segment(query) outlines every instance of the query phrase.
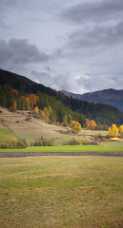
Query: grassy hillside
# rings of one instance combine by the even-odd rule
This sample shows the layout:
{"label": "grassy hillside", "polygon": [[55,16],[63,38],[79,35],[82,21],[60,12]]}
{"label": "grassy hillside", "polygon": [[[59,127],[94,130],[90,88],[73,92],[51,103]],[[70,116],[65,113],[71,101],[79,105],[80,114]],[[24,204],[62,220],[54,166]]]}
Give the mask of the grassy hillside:
{"label": "grassy hillside", "polygon": [[96,142],[97,139],[101,137],[105,137],[106,133],[106,131],[101,131],[95,130],[97,131],[86,130],[82,129],[80,133],[76,135],[76,134],[72,133],[71,129],[68,127],[63,126],[54,124],[49,124],[40,119],[34,118],[30,112],[26,111],[18,111],[14,113],[13,113],[8,110],[4,108],[0,108],[0,123],[1,139],[1,143],[7,143],[12,142],[13,137],[16,138],[16,137],[23,140],[24,139],[27,143],[29,145],[36,142],[41,143],[41,140],[42,136],[48,146],[49,145],[57,145],[72,144],[79,143],[80,140],[83,143]]}
{"label": "grassy hillside", "polygon": [[5,144],[16,144],[18,141],[18,139],[16,135],[10,130],[6,128],[0,128],[0,145]]}

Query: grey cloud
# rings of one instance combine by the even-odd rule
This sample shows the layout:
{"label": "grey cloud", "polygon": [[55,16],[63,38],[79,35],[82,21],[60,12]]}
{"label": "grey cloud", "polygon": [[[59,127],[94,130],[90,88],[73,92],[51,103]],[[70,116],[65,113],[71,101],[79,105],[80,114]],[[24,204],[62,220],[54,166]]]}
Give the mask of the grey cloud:
{"label": "grey cloud", "polygon": [[79,30],[73,33],[69,36],[69,46],[72,48],[88,48],[93,47],[91,48],[99,47],[103,47],[108,45],[110,48],[110,45],[115,44],[122,42],[123,38],[123,22],[120,22],[120,23],[113,25],[113,24],[108,26],[100,25],[101,26],[96,25],[91,28],[86,28],[86,30]]}
{"label": "grey cloud", "polygon": [[[113,88],[122,89],[123,82],[122,73],[118,74],[117,72],[116,75],[112,73],[112,74],[104,73],[106,74],[94,73],[83,73],[82,76],[76,77],[76,75],[71,76],[70,74],[55,74],[55,72],[51,71],[45,71],[45,70],[41,72],[33,71],[32,70],[30,77],[31,79],[43,84],[51,87],[58,90],[64,90],[72,92],[80,93],[81,94],[90,91],[100,90],[109,88]],[[117,81],[116,79],[117,77]]]}
{"label": "grey cloud", "polygon": [[48,86],[52,86],[52,84],[54,80],[53,78],[52,80],[51,72],[48,71],[44,69],[45,70],[38,72],[40,71],[33,70],[31,73],[30,78],[33,80],[38,81],[36,82],[44,84]]}
{"label": "grey cloud", "polygon": [[1,11],[6,10],[6,6],[7,8],[12,6],[15,5],[16,1],[14,0],[15,1],[11,0],[12,1],[6,0],[1,0],[0,3],[0,11],[3,12]]}
{"label": "grey cloud", "polygon": [[[0,0],[0,32],[1,36],[0,45],[0,67],[25,75],[36,81],[56,89],[63,89],[80,93],[91,90],[100,89],[111,87],[118,88],[123,86],[123,66],[122,62],[123,56],[122,52],[123,48],[123,0],[61,0],[35,0]],[[45,53],[47,50],[50,56]]]}
{"label": "grey cloud", "polygon": [[[84,89],[87,91],[92,91],[105,89],[112,88],[122,89],[123,81],[123,77],[122,79],[121,75],[116,74],[114,77],[114,75],[106,74],[88,74],[86,78],[80,77],[78,80],[78,84],[82,84]],[[117,77],[117,81],[116,79]]]}
{"label": "grey cloud", "polygon": [[51,70],[45,68],[45,69],[41,71],[33,70],[31,73],[30,78],[33,80],[37,81],[37,82],[53,88],[55,89],[59,89],[59,87],[60,89],[59,84],[61,84],[64,80],[62,76],[60,79],[59,81],[59,75],[56,75],[55,72],[54,72]]}
{"label": "grey cloud", "polygon": [[34,63],[37,63],[46,62],[49,60],[49,56],[48,55],[44,53],[39,51],[39,50],[36,46],[29,43],[28,40],[22,39],[10,39],[9,41],[1,40],[0,41],[0,66],[2,67],[6,66],[23,65]]}
{"label": "grey cloud", "polygon": [[[43,71],[39,71],[41,72],[36,71],[32,71],[30,77],[31,79],[50,87],[51,87],[57,90],[63,90],[74,91],[74,92],[78,90],[79,84],[78,80],[76,78],[72,77],[71,76],[70,74],[66,74],[54,73],[56,72],[52,70],[50,71],[45,70]],[[81,90],[82,92],[82,87]],[[80,86],[81,88],[81,85]]]}
{"label": "grey cloud", "polygon": [[22,1],[18,0],[1,0],[0,3],[0,9],[2,10],[6,10],[4,11],[11,9],[16,10],[14,9],[18,10],[16,9],[22,9],[23,11],[27,10],[25,11],[30,11],[34,13],[34,10],[37,10],[37,14],[40,10],[40,12],[46,11],[44,12],[51,12],[56,11],[59,7],[60,5],[62,8],[63,2],[62,4],[61,0],[52,0],[48,1],[40,0],[33,1],[35,0],[20,0]]}
{"label": "grey cloud", "polygon": [[115,19],[113,18],[117,16],[117,17],[122,16],[123,10],[123,1],[121,0],[102,0],[100,1],[91,2],[85,3],[81,3],[77,5],[74,5],[64,10],[63,14],[62,12],[62,17],[70,21],[78,23],[78,22],[81,23],[87,21],[95,22],[104,21],[108,19]]}

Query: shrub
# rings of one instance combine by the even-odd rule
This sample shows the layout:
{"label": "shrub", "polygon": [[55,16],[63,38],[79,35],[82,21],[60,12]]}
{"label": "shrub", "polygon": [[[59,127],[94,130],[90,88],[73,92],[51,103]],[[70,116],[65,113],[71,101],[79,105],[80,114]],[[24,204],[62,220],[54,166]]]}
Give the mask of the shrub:
{"label": "shrub", "polygon": [[94,130],[97,128],[97,124],[95,120],[91,120],[87,119],[85,121],[85,126],[87,129]]}
{"label": "shrub", "polygon": [[119,132],[121,137],[123,137],[123,126],[122,124],[119,128]]}
{"label": "shrub", "polygon": [[81,130],[81,124],[77,121],[72,121],[70,125],[71,128],[74,133],[79,133]]}
{"label": "shrub", "polygon": [[73,138],[66,144],[73,145],[80,145],[81,143],[79,139],[77,138]]}
{"label": "shrub", "polygon": [[22,139],[16,142],[6,143],[2,143],[0,144],[0,148],[26,148],[28,146],[27,143],[24,139]]}
{"label": "shrub", "polygon": [[25,148],[29,145],[28,144],[25,139],[21,139],[16,143],[16,147],[21,148]]}
{"label": "shrub", "polygon": [[69,126],[71,124],[72,118],[70,114],[66,115],[68,114],[66,114],[63,119],[63,122],[64,126]]}
{"label": "shrub", "polygon": [[108,129],[108,136],[114,138],[119,136],[119,130],[116,124],[112,124],[111,128]]}
{"label": "shrub", "polygon": [[42,137],[33,143],[32,142],[32,146],[52,146],[53,145],[52,141],[47,139],[42,136]]}
{"label": "shrub", "polygon": [[93,138],[79,137],[75,137],[73,138],[69,141],[69,145],[97,145],[102,141],[97,138]]}

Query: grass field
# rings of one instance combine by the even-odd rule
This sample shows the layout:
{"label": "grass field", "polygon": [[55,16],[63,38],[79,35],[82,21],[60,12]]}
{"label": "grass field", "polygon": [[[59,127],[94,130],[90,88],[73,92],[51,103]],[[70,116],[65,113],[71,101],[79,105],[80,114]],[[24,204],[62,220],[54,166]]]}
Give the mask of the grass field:
{"label": "grass field", "polygon": [[15,134],[10,130],[6,128],[0,128],[0,144],[7,144],[16,143],[18,140]]}
{"label": "grass field", "polygon": [[55,146],[51,146],[29,147],[20,149],[16,148],[6,149],[0,149],[0,152],[123,152],[123,142],[108,142],[98,145],[73,145]]}
{"label": "grass field", "polygon": [[71,157],[61,158],[57,157],[51,158],[42,157],[44,158],[28,158],[0,159],[0,228],[14,228],[18,227],[31,228],[39,227],[44,228],[61,228],[65,227],[80,228],[114,228],[123,227],[123,158],[87,157]]}

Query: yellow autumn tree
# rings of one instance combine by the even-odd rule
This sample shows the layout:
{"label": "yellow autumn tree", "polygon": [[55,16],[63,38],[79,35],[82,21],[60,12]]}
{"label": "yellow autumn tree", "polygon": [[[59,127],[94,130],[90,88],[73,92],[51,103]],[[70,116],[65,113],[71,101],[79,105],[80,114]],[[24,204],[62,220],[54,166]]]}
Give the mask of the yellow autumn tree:
{"label": "yellow autumn tree", "polygon": [[30,100],[28,96],[24,97],[24,99],[25,105],[27,109],[27,110],[31,110],[32,108],[32,106]]}
{"label": "yellow autumn tree", "polygon": [[36,106],[34,107],[33,107],[32,111],[37,114],[39,114],[39,108],[40,107]]}
{"label": "yellow autumn tree", "polygon": [[46,122],[49,122],[49,117],[50,115],[49,110],[46,106],[44,109],[40,111],[40,115],[41,119],[42,119]]}
{"label": "yellow autumn tree", "polygon": [[119,130],[116,124],[112,124],[112,125],[108,130],[108,136],[114,138],[119,136]]}
{"label": "yellow autumn tree", "polygon": [[42,110],[40,110],[40,115],[41,119],[45,120],[44,121],[49,123],[50,122],[55,122],[55,118],[56,120],[55,115],[51,106],[47,106],[49,107],[44,107],[44,109]]}
{"label": "yellow autumn tree", "polygon": [[122,138],[123,136],[123,125],[120,125],[119,129],[119,133]]}
{"label": "yellow autumn tree", "polygon": [[71,121],[71,122],[70,126],[73,132],[75,133],[79,133],[81,130],[81,124],[77,121]]}

